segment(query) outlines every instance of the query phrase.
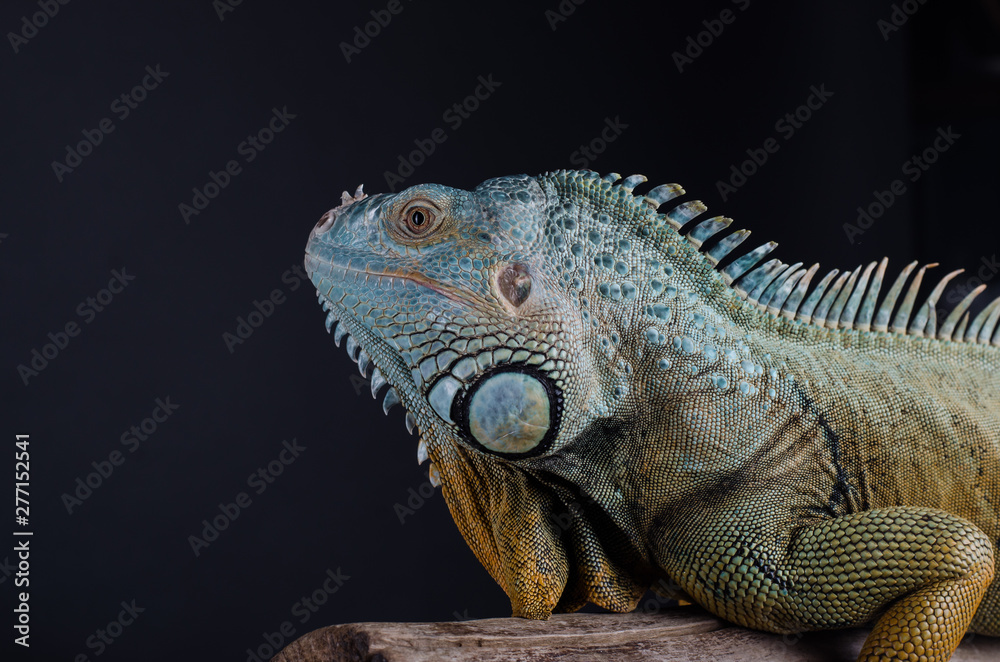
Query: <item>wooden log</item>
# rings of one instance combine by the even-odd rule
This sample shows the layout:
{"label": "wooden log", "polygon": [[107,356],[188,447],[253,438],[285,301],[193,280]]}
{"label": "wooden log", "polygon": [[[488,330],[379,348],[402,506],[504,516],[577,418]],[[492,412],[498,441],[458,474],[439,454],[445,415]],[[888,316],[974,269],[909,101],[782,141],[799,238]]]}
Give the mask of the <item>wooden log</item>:
{"label": "wooden log", "polygon": [[[603,614],[562,614],[545,621],[506,618],[434,623],[357,623],[324,627],[300,637],[273,658],[271,662],[576,662],[641,660],[650,662],[669,661],[673,662],[726,660],[752,662],[762,660],[814,662],[854,662],[868,632],[862,629],[806,633],[799,635],[776,635],[740,628],[715,617],[695,606],[670,608],[655,613]],[[952,659],[956,662],[995,662],[1000,659],[1000,638],[968,635]]]}

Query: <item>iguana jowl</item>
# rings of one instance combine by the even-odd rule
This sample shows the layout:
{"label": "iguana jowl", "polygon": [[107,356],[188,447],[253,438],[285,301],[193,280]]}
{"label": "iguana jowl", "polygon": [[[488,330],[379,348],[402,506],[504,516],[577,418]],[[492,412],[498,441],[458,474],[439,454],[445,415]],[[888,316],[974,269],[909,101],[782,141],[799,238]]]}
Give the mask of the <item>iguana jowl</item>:
{"label": "iguana jowl", "polygon": [[515,616],[541,618],[591,602],[614,611],[630,611],[653,581],[669,577],[713,613],[745,626],[781,633],[876,623],[860,659],[947,660],[965,631],[1000,636],[1000,582],[993,583],[1000,510],[1000,298],[969,322],[967,310],[979,287],[939,324],[936,303],[952,273],[940,281],[918,309],[914,304],[925,270],[912,264],[889,286],[885,260],[812,282],[818,268],[763,260],[776,244],[769,243],[717,267],[750,234],[742,230],[723,235],[731,219],[694,220],[706,207],[695,200],[658,214],[659,206],[685,192],[674,184],[635,194],[643,176],[563,171],[492,179],[469,191],[423,184],[392,195],[345,194],[341,205],[324,215],[311,234],[304,262],[336,334],[364,373],[373,362],[372,393],[389,384],[384,406],[405,405],[408,428],[419,427],[418,459],[431,458],[431,470],[467,543],[510,598]]}

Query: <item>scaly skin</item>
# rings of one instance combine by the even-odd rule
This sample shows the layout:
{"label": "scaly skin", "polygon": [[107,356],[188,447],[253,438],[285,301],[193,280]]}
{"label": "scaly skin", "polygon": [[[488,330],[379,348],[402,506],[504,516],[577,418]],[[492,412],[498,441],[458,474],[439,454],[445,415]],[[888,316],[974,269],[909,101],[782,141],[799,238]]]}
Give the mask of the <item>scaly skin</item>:
{"label": "scaly skin", "polygon": [[938,286],[909,323],[922,270],[901,301],[896,300],[912,266],[886,295],[880,291],[886,263],[811,285],[814,272],[772,261],[753,267],[774,245],[765,245],[719,271],[714,266],[746,236],[742,231],[716,241],[728,218],[689,224],[705,207],[687,202],[662,215],[655,208],[684,191],[672,184],[632,195],[644,178],[562,171],[537,177],[519,176],[489,180],[470,192],[434,185],[420,185],[393,195],[347,196],[311,233],[304,262],[340,339],[346,333],[363,371],[374,362],[373,393],[389,382],[386,407],[401,400],[420,433],[419,457],[427,456],[454,518],[470,547],[511,599],[514,616],[541,618],[591,602],[614,611],[630,611],[653,581],[669,578],[711,612],[745,626],[782,633],[876,623],[859,659],[947,660],[966,630],[1000,636],[1000,589],[993,582],[1000,519],[1000,349],[990,344],[1000,305],[955,326],[965,305],[937,327]]}

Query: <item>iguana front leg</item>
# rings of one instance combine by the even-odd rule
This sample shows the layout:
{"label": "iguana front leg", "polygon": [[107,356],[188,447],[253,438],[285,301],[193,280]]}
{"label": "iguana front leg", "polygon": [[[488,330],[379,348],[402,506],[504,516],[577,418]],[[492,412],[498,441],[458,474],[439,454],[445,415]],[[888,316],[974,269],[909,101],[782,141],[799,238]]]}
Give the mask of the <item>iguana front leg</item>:
{"label": "iguana front leg", "polygon": [[732,518],[701,522],[699,529],[687,528],[685,533],[662,536],[659,557],[662,565],[697,601],[718,615],[746,626],[781,633],[855,626],[877,619],[874,629],[866,641],[858,660],[948,660],[961,640],[994,576],[993,546],[987,536],[967,520],[939,511],[913,507],[898,507],[857,513],[806,525],[791,525],[783,535],[755,535],[735,528],[732,523],[749,520]]}

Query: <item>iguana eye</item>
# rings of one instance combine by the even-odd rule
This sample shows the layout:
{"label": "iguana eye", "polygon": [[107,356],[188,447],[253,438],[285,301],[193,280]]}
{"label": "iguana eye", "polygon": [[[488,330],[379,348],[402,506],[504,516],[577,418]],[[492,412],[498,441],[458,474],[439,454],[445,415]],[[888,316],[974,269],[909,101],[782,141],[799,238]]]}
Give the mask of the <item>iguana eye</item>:
{"label": "iguana eye", "polygon": [[409,200],[387,224],[387,228],[395,240],[408,244],[423,244],[432,236],[438,234],[444,217],[442,213],[433,202],[421,198]]}
{"label": "iguana eye", "polygon": [[420,208],[415,208],[410,211],[408,217],[408,222],[412,229],[417,230],[423,226],[424,226],[427,221],[427,217],[424,211]]}
{"label": "iguana eye", "polygon": [[406,228],[412,235],[418,236],[426,233],[434,224],[435,216],[433,211],[426,207],[422,206],[413,206],[406,211],[404,216]]}

